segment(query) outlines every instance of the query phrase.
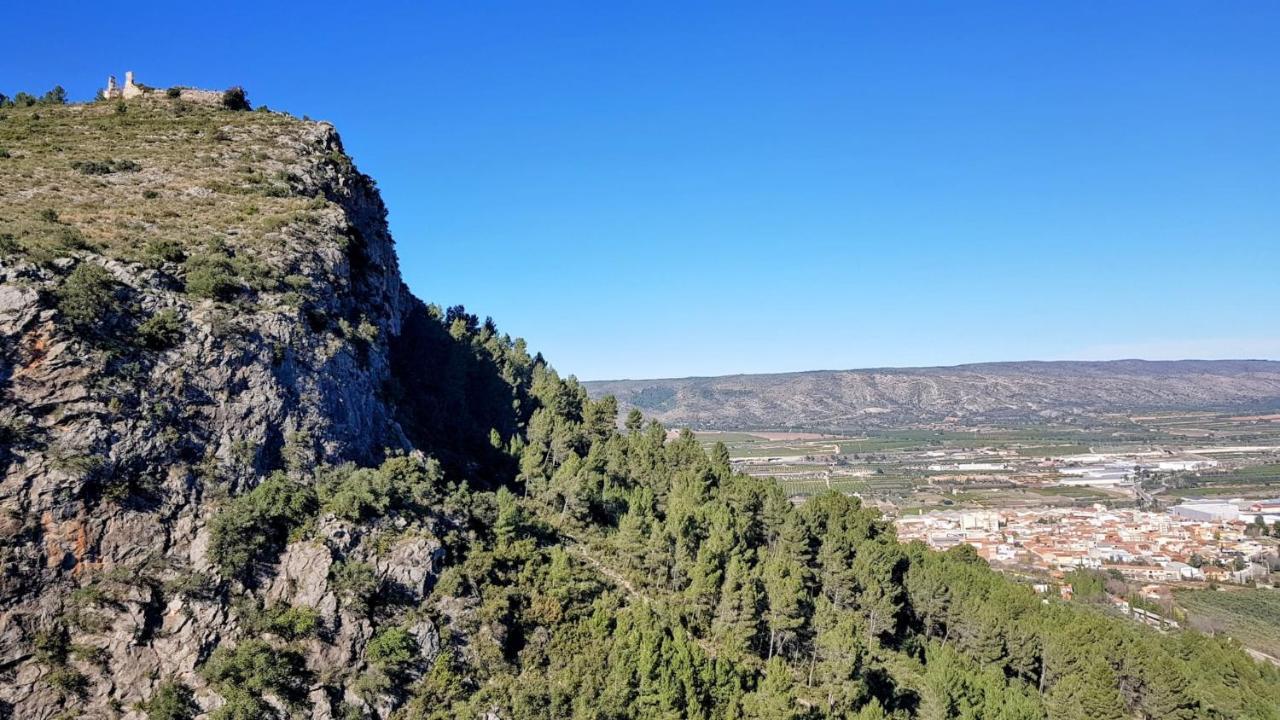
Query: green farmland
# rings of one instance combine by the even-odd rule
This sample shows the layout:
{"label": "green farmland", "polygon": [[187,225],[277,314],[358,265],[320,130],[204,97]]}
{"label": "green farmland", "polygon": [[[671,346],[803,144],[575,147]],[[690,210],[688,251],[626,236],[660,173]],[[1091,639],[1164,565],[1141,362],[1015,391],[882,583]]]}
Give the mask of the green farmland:
{"label": "green farmland", "polygon": [[1266,589],[1243,589],[1230,591],[1202,590],[1180,590],[1175,592],[1175,598],[1178,605],[1187,611],[1190,621],[1197,626],[1228,634],[1246,646],[1280,658],[1280,590]]}

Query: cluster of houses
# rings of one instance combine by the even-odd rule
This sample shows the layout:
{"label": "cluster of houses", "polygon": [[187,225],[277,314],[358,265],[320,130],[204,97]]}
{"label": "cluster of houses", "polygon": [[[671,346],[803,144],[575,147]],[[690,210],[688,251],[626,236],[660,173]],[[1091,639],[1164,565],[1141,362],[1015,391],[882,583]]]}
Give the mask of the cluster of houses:
{"label": "cluster of houses", "polygon": [[1253,503],[1194,503],[1177,506],[1167,513],[1127,509],[1109,509],[1101,505],[1082,508],[1043,508],[1019,510],[935,512],[896,519],[899,537],[905,541],[919,539],[940,550],[967,543],[994,565],[1034,569],[1053,574],[1080,568],[1114,571],[1129,581],[1144,583],[1173,583],[1187,581],[1211,581],[1235,583],[1265,582],[1270,574],[1268,559],[1276,556],[1276,542],[1249,531],[1256,518],[1268,525],[1280,521],[1280,499]]}

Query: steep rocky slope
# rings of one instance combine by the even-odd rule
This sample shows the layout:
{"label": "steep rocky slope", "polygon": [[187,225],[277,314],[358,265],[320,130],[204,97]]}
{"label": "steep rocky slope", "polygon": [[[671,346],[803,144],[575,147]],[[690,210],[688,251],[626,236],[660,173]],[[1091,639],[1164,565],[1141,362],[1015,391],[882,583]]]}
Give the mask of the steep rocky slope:
{"label": "steep rocky slope", "polygon": [[1161,362],[1126,360],[1107,362],[1039,362],[978,364],[950,367],[853,370],[675,379],[605,381],[584,383],[593,396],[615,395],[624,407],[636,407],[668,424],[715,428],[759,428],[782,427],[841,429],[885,427],[952,420],[975,422],[1022,422],[1142,410],[1247,407],[1274,407],[1280,405],[1280,361],[1191,361]]}
{"label": "steep rocky slope", "polygon": [[[496,457],[489,432],[509,439],[517,425],[518,392],[446,331],[437,312],[411,297],[401,282],[381,200],[371,180],[355,170],[332,126],[268,112],[231,112],[212,103],[155,95],[122,102],[0,110],[0,542],[0,717],[49,718],[68,710],[75,717],[143,717],[134,706],[167,682],[182,682],[208,708],[221,702],[196,669],[221,642],[245,634],[209,556],[209,519],[229,495],[245,492],[274,470],[379,462],[388,451],[433,450],[450,468],[483,483],[486,458]],[[329,640],[309,646],[309,664],[318,673],[356,671],[373,628],[369,620],[339,606],[329,580],[338,552],[362,532],[328,515],[307,542],[292,543],[254,596],[258,602],[299,602],[318,609]],[[440,546],[428,533],[403,532],[376,557],[361,549],[346,562],[365,561],[380,577],[421,596]],[[314,717],[327,717],[343,700],[340,679],[334,697],[313,691]],[[423,654],[435,646],[434,629],[426,620],[413,626]]]}

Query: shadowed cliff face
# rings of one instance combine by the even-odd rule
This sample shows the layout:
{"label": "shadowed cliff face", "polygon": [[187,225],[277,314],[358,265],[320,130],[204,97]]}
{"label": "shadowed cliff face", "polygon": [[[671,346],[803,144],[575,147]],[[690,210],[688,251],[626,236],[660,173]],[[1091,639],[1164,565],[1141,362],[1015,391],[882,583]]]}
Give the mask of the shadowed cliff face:
{"label": "shadowed cliff face", "polygon": [[405,316],[403,331],[391,341],[392,375],[391,388],[399,422],[412,445],[440,459],[449,473],[472,478],[478,485],[492,489],[504,479],[513,477],[517,466],[512,458],[493,442],[493,433],[505,444],[525,425],[532,407],[526,390],[532,368],[509,368],[505,376],[493,353],[484,352],[484,334],[475,340],[481,349],[451,334],[427,306],[412,298]]}
{"label": "shadowed cliff face", "polygon": [[[342,464],[377,465],[389,451],[436,453],[452,477],[492,484],[514,464],[490,439],[511,440],[523,421],[517,374],[503,372],[474,338],[451,335],[439,316],[408,293],[400,278],[381,200],[371,180],[354,169],[332,126],[269,113],[240,113],[148,97],[128,102],[10,112],[0,123],[0,144],[10,153],[0,170],[0,655],[0,699],[20,717],[47,718],[74,704],[95,718],[148,697],[159,683],[175,679],[195,688],[202,702],[218,702],[195,669],[221,641],[238,636],[224,583],[209,593],[167,591],[175,581],[219,575],[208,558],[208,520],[228,497],[246,492],[274,470]],[[303,599],[319,608],[335,642],[313,649],[312,671],[356,665],[373,626],[340,609],[328,580],[334,562],[367,560],[381,578],[420,596],[432,575],[439,543],[411,537],[380,558],[342,557],[323,542],[292,544],[257,584],[266,601]],[[55,628],[69,644],[94,648],[93,661],[43,659],[35,645]],[[350,537],[353,530],[329,518],[319,536]],[[437,644],[428,622],[415,630],[425,653]],[[317,717],[328,717],[329,697],[316,697]]]}
{"label": "shadowed cliff face", "polygon": [[947,420],[976,423],[1041,421],[1139,410],[1280,407],[1280,361],[1202,361],[1152,362],[1131,360],[1108,362],[1046,362],[978,364],[945,368],[877,369],[675,379],[605,381],[584,383],[593,396],[616,395],[622,407],[636,407],[668,424],[713,428],[807,427],[833,429],[896,427]]}

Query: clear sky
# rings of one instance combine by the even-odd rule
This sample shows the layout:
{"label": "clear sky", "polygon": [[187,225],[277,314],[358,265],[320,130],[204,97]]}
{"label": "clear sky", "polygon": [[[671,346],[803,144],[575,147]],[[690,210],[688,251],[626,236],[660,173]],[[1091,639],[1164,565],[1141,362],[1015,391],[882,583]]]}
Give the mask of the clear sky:
{"label": "clear sky", "polygon": [[60,82],[78,100],[128,68],[150,85],[245,86],[252,102],[335,122],[359,167],[376,178],[388,205],[406,282],[422,298],[493,316],[503,330],[525,337],[563,372],[594,379],[1012,360],[1280,356],[1280,2],[1253,2],[680,2],[362,3],[315,0],[305,3],[8,3],[0,13],[6,48],[0,55],[0,92],[40,91]]}

